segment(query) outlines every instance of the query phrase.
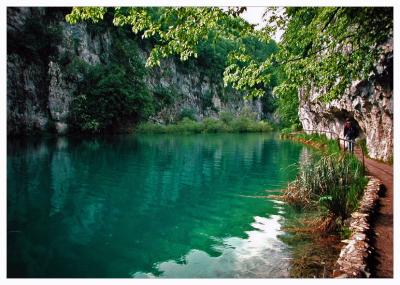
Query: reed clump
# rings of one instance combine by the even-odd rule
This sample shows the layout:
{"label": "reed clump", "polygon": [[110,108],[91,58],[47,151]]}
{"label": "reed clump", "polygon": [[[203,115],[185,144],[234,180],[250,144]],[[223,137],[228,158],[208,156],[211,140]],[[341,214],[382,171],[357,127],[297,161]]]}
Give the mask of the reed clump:
{"label": "reed clump", "polygon": [[300,165],[299,173],[296,179],[288,185],[283,194],[283,199],[290,204],[298,208],[307,210],[316,209],[324,214],[325,220],[319,222],[320,230],[331,231],[335,229],[335,224],[342,224],[344,220],[348,218],[357,207],[367,181],[364,175],[362,165],[353,154],[342,153],[336,153],[332,154],[325,154],[316,160],[313,159]]}
{"label": "reed clump", "polygon": [[310,145],[322,151],[315,156],[304,160],[298,165],[299,171],[295,180],[283,191],[282,200],[293,206],[292,218],[287,220],[285,228],[286,234],[282,239],[292,247],[293,253],[290,272],[290,277],[332,277],[333,270],[342,245],[340,241],[348,236],[348,218],[357,208],[367,182],[362,165],[354,155],[341,152],[337,140],[330,140],[323,135],[291,134],[288,138]]}

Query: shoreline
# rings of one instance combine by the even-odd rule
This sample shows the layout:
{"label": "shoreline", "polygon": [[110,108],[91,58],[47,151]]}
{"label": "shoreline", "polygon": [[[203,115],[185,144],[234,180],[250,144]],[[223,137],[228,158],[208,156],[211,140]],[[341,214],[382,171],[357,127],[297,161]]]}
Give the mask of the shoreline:
{"label": "shoreline", "polygon": [[[379,197],[383,184],[381,180],[374,176],[369,175],[367,184],[364,188],[364,193],[360,201],[357,209],[351,215],[348,222],[350,225],[350,238],[341,241],[337,244],[344,244],[342,248],[333,268],[332,275],[333,278],[350,278],[371,277],[369,265],[373,250],[371,243],[373,239],[372,220],[374,218],[374,213],[378,203]],[[322,143],[288,134],[281,136],[281,139],[286,139],[298,142],[304,144],[321,151],[327,149],[327,145]],[[341,236],[337,233],[336,235]]]}

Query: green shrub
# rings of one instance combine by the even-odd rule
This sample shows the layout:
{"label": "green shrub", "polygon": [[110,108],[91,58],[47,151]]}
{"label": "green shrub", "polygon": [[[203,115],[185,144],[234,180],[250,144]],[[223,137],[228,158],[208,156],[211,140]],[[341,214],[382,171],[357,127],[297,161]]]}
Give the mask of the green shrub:
{"label": "green shrub", "polygon": [[152,123],[140,124],[137,129],[138,132],[169,132],[167,133],[173,132],[186,133],[184,132],[197,133],[238,132],[269,132],[273,130],[272,125],[266,121],[255,121],[256,113],[246,110],[238,117],[235,117],[231,112],[220,112],[220,116],[219,119],[213,118],[206,118],[201,122],[196,122],[194,119],[194,114],[195,110],[188,108],[181,110],[180,119],[176,124],[162,125],[153,126],[156,125]]}
{"label": "green shrub", "polygon": [[228,113],[224,113],[220,114],[220,118],[228,125],[233,132],[265,132],[273,130],[272,126],[269,122],[263,121],[257,121],[257,114],[250,109],[249,107],[245,107],[239,116],[235,118],[232,114]]}
{"label": "green shrub", "polygon": [[166,131],[165,125],[163,125],[156,123],[148,122],[144,122],[146,123],[141,123],[137,125],[136,131],[138,132],[145,133],[165,133]]}
{"label": "green shrub", "polygon": [[235,132],[244,132],[251,131],[252,121],[248,117],[242,116],[238,116],[240,117],[235,118],[230,125]]}
{"label": "green shrub", "polygon": [[302,129],[302,125],[299,123],[295,123],[291,125],[290,128],[293,132],[298,131],[300,131]]}
{"label": "green shrub", "polygon": [[289,135],[291,132],[292,134],[292,129],[290,128],[284,128],[280,130],[281,137],[282,135],[283,137]]}
{"label": "green shrub", "polygon": [[295,123],[288,127],[284,128],[280,130],[280,136],[283,138],[285,138],[292,133],[302,130],[300,129],[302,128],[300,124]]}
{"label": "green shrub", "polygon": [[181,120],[185,119],[183,118],[188,118],[192,120],[196,120],[195,113],[196,115],[196,110],[192,108],[183,108],[180,113],[179,118]]}
{"label": "green shrub", "polygon": [[262,120],[254,123],[256,125],[253,128],[254,131],[259,132],[268,132],[273,130],[273,129],[270,123],[267,122]]}
{"label": "green shrub", "polygon": [[88,76],[86,75],[91,71],[89,71],[92,67],[92,66],[85,62],[85,61],[78,57],[73,57],[69,63],[69,58],[65,58],[69,56],[66,52],[59,60],[63,60],[63,63],[68,63],[64,68],[64,79],[67,81],[71,81],[76,82],[81,85],[81,81],[85,81],[84,76]]}
{"label": "green shrub", "polygon": [[180,120],[177,124],[162,125],[162,124],[148,122],[146,123],[140,123],[137,127],[136,131],[138,132],[145,133],[199,133],[203,131],[203,127],[202,123],[197,122],[188,118],[184,118],[181,122]]}
{"label": "green shrub", "polygon": [[67,57],[63,59],[63,63],[68,64],[64,67],[66,79],[77,83],[77,88],[71,106],[71,110],[69,119],[73,129],[77,131],[96,133],[111,132],[127,124],[137,123],[146,119],[155,112],[155,103],[154,98],[150,93],[144,81],[144,77],[147,73],[144,63],[140,58],[137,43],[126,35],[124,30],[115,29],[110,32],[113,37],[109,59],[105,64],[90,65],[76,56],[69,62]]}
{"label": "green shrub", "polygon": [[100,123],[94,119],[88,119],[83,123],[82,128],[82,130],[87,131],[94,133],[98,132],[100,129]]}
{"label": "green shrub", "polygon": [[230,113],[232,112],[225,111],[221,111],[219,114],[219,116],[220,120],[226,124],[230,124],[234,118],[234,114]]}
{"label": "green shrub", "polygon": [[75,129],[86,132],[97,133],[108,130],[113,131],[113,129],[128,121],[135,122],[146,118],[154,112],[154,104],[147,88],[138,82],[135,83],[123,67],[114,65],[111,66],[97,65],[89,67],[85,75],[84,79],[79,86],[77,94],[72,102],[70,118],[71,124]]}
{"label": "green shrub", "polygon": [[163,125],[152,123],[146,123],[140,124],[137,128],[137,132],[158,133],[165,133],[176,132],[183,133],[187,132],[192,133],[206,133],[229,132],[268,132],[272,130],[271,124],[265,121],[252,121],[246,117],[242,117],[236,118],[232,121],[228,123],[224,122],[220,117],[220,119],[210,118],[205,118],[202,122],[198,122],[191,119],[185,116],[183,119],[175,124]]}
{"label": "green shrub", "polygon": [[[186,117],[176,125],[176,129],[173,130],[179,132],[183,132],[200,133],[203,129],[203,128],[202,124],[189,118]],[[174,125],[169,125],[172,126]]]}
{"label": "green shrub", "polygon": [[226,125],[221,121],[213,118],[205,118],[203,121],[203,131],[206,132],[211,133],[220,132],[224,130]]}

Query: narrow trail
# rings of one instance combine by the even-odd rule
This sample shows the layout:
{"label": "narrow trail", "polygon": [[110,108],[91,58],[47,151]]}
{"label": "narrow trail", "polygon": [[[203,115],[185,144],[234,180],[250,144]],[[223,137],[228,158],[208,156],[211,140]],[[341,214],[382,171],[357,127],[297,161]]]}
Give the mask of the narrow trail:
{"label": "narrow trail", "polygon": [[[385,188],[380,197],[376,216],[371,224],[373,231],[376,235],[372,241],[372,245],[375,249],[371,262],[373,266],[371,266],[372,276],[370,277],[385,278],[393,278],[393,167],[387,164],[370,159],[365,158],[365,164],[368,173],[380,179],[384,183]],[[357,148],[355,152],[360,159],[362,159],[361,151]]]}

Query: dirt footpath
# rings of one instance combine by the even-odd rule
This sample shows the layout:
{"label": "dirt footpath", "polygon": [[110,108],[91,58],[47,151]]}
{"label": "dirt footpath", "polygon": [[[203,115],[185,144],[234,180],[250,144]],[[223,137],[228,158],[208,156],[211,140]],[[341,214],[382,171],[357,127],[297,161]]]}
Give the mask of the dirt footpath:
{"label": "dirt footpath", "polygon": [[[389,165],[370,159],[365,158],[365,163],[368,173],[376,177],[382,181],[385,187],[380,196],[377,214],[372,223],[372,228],[376,235],[372,241],[372,245],[375,249],[371,262],[371,269],[372,277],[379,278],[393,278],[393,167]],[[356,151],[357,156],[361,157],[360,151]]]}

